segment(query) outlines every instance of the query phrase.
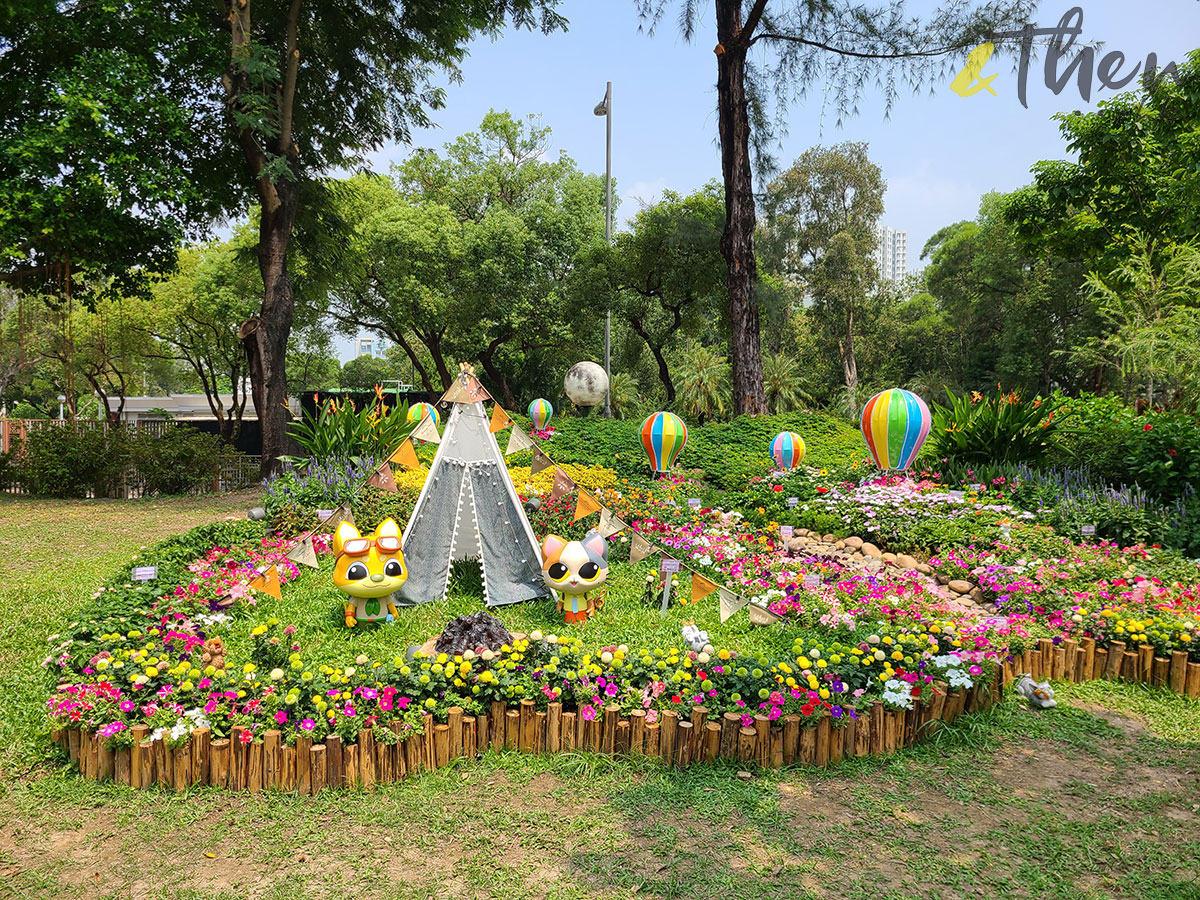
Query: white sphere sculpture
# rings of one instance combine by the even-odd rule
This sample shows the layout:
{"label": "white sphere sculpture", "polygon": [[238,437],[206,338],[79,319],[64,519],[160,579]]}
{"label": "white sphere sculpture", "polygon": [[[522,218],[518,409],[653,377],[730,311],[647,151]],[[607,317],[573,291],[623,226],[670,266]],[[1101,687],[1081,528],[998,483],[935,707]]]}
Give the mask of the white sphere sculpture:
{"label": "white sphere sculpture", "polygon": [[603,402],[609,386],[608,376],[601,366],[589,361],[583,361],[572,366],[565,375],[563,384],[565,393],[575,406],[586,407],[595,406]]}

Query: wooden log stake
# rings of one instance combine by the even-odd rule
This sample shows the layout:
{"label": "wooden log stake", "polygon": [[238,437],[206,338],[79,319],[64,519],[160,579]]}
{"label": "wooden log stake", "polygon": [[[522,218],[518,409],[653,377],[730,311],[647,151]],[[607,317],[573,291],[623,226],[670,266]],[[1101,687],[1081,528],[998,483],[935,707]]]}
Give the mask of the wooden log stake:
{"label": "wooden log stake", "polygon": [[1193,663],[1189,662],[1187,666],[1187,672],[1185,684],[1185,693],[1188,698],[1200,698],[1200,663]]}
{"label": "wooden log stake", "polygon": [[803,765],[814,765],[816,759],[817,727],[811,723],[806,723],[800,732],[799,743],[798,762]]}
{"label": "wooden log stake", "polygon": [[613,704],[605,706],[603,713],[603,722],[600,752],[611,755],[616,751],[616,737],[617,725],[620,720],[620,706]]}
{"label": "wooden log stake", "polygon": [[1111,641],[1108,650],[1108,656],[1105,670],[1104,677],[1111,680],[1117,680],[1120,676],[1125,650],[1125,643],[1120,641]]}
{"label": "wooden log stake", "polygon": [[709,721],[705,727],[704,752],[704,759],[708,762],[713,762],[720,756],[720,747],[722,728],[721,724],[714,721]]}
{"label": "wooden log stake", "polygon": [[647,723],[645,727],[645,752],[647,756],[656,757],[660,756],[660,740],[661,722],[655,722],[653,723]]}
{"label": "wooden log stake", "polygon": [[311,753],[312,745],[311,737],[302,734],[297,737],[296,744],[296,752],[297,756],[296,765],[297,773],[296,780],[298,792],[303,795],[312,795]]}
{"label": "wooden log stake", "polygon": [[1160,657],[1156,656],[1153,660],[1151,682],[1154,687],[1164,687],[1169,683],[1169,679],[1171,664],[1171,659],[1167,657]]}
{"label": "wooden log stake", "polygon": [[172,748],[173,764],[173,787],[176,792],[183,792],[191,786],[191,749],[190,742],[179,747]]}
{"label": "wooden log stake", "polygon": [[845,729],[841,727],[833,727],[831,722],[828,765],[835,765],[842,761],[844,753],[844,733]]}
{"label": "wooden log stake", "polygon": [[489,720],[491,729],[490,745],[493,750],[499,751],[507,746],[507,705],[502,701],[493,701],[490,706]]}
{"label": "wooden log stake", "polygon": [[1092,672],[1092,678],[1096,680],[1107,677],[1108,655],[1108,650],[1105,648],[1096,647],[1094,651],[1094,658]]}
{"label": "wooden log stake", "polygon": [[191,738],[192,751],[191,772],[192,783],[202,785],[210,784],[211,752],[211,729],[207,727],[203,727],[193,730]]}
{"label": "wooden log stake", "polygon": [[1177,694],[1184,694],[1186,690],[1188,655],[1187,651],[1179,650],[1173,652],[1171,658],[1170,677],[1170,689]]}
{"label": "wooden log stake", "polygon": [[1045,678],[1053,678],[1053,666],[1055,647],[1053,639],[1049,638],[1040,638],[1038,641],[1038,651],[1042,657],[1041,664],[1042,673]]}
{"label": "wooden log stake", "polygon": [[344,767],[342,739],[337,735],[328,735],[324,742],[326,749],[326,773],[324,782],[327,787],[335,789],[343,784],[343,773]]}
{"label": "wooden log stake", "polygon": [[544,753],[546,745],[547,715],[545,711],[539,711],[535,713],[534,733],[534,753]]}
{"label": "wooden log stake", "polygon": [[562,717],[561,740],[562,745],[561,748],[563,752],[574,752],[577,748],[577,713],[571,712],[563,712]]}
{"label": "wooden log stake", "polygon": [[857,718],[855,722],[854,743],[854,756],[869,756],[871,751],[871,722],[869,712],[866,708],[857,711]]}
{"label": "wooden log stake", "polygon": [[799,748],[800,722],[800,717],[794,714],[784,716],[783,725],[783,748],[784,764],[789,766],[795,763]]}
{"label": "wooden log stake", "polygon": [[871,731],[870,744],[870,751],[872,755],[882,755],[885,751],[885,712],[882,701],[877,700],[872,703],[870,714]]}
{"label": "wooden log stake", "polygon": [[855,719],[845,715],[843,718],[843,724],[841,730],[843,739],[842,758],[847,759],[853,758],[856,754],[856,728],[857,724]]}
{"label": "wooden log stake", "polygon": [[519,706],[519,749],[523,752],[529,753],[536,752],[535,741],[536,734],[535,719],[536,705],[534,701],[529,699],[522,699]]}
{"label": "wooden log stake", "polygon": [[756,762],[758,758],[757,739],[757,733],[754,728],[746,727],[740,727],[738,744],[739,748],[738,758],[740,762],[747,763]]}
{"label": "wooden log stake", "polygon": [[375,766],[375,742],[372,729],[364,728],[359,731],[357,741],[359,747],[358,762],[358,780],[364,790],[372,790],[376,782],[380,779]]}
{"label": "wooden log stake", "polygon": [[[144,757],[147,749],[143,744],[149,733],[149,727],[143,723],[132,727],[131,732],[133,742],[131,748],[131,786],[135,789],[144,789],[150,786],[148,780],[143,780],[146,766]],[[75,730],[73,729],[67,733],[68,740]]]}
{"label": "wooden log stake", "polygon": [[732,760],[736,759],[738,754],[738,731],[741,727],[739,714],[727,711],[723,716],[721,724],[720,756],[725,759]]}
{"label": "wooden log stake", "polygon": [[638,709],[630,712],[629,716],[630,728],[630,755],[643,755],[645,751],[644,742],[645,714],[643,710]]}
{"label": "wooden log stake", "polygon": [[376,740],[374,744],[375,772],[376,784],[387,784],[393,781],[392,765],[393,757],[392,748],[385,743]]}
{"label": "wooden log stake", "polygon": [[403,751],[405,758],[405,770],[407,775],[412,776],[420,773],[423,768],[423,750],[424,740],[423,736],[411,735],[403,741]]}
{"label": "wooden log stake", "polygon": [[114,779],[115,767],[114,753],[106,738],[100,738],[95,741],[97,760],[97,776],[98,780],[110,781]]}
{"label": "wooden log stake", "polygon": [[[404,748],[404,743],[401,737],[403,733],[403,723],[395,720],[389,723],[389,728],[398,738],[391,748],[393,781],[403,780],[407,774],[407,767]],[[487,739],[487,731],[485,726],[482,733],[485,743]]]}
{"label": "wooden log stake", "polygon": [[754,728],[756,732],[757,761],[760,766],[764,768],[770,767],[772,753],[770,735],[770,719],[764,714],[755,714],[754,719]]}
{"label": "wooden log stake", "polygon": [[1092,680],[1095,676],[1094,671],[1096,647],[1094,638],[1084,637],[1081,643],[1081,657],[1078,680],[1082,682]]}
{"label": "wooden log stake", "polygon": [[669,764],[673,761],[678,732],[679,716],[674,710],[665,710],[661,715],[660,742],[660,754],[662,759]]}
{"label": "wooden log stake", "polygon": [[1073,639],[1066,639],[1063,643],[1062,648],[1065,654],[1064,679],[1070,682],[1077,681],[1079,642]]}
{"label": "wooden log stake", "polygon": [[155,761],[154,744],[148,737],[138,743],[141,750],[139,765],[139,788],[145,790],[155,786],[157,775],[154,766]]}
{"label": "wooden log stake", "polygon": [[1131,682],[1136,682],[1138,675],[1138,654],[1136,650],[1126,650],[1124,654],[1124,658],[1122,663],[1121,676],[1124,680]]}
{"label": "wooden log stake", "polygon": [[[154,748],[156,781],[160,785],[166,787],[172,787],[174,783],[174,768],[172,756],[165,740],[159,739],[152,742]],[[244,783],[234,789],[239,790],[244,790]],[[234,729],[239,732],[245,729]]]}
{"label": "wooden log stake", "polygon": [[562,704],[558,702],[552,702],[547,705],[546,739],[547,751],[551,753],[559,752],[562,746],[561,736],[562,732]]}
{"label": "wooden log stake", "polygon": [[310,747],[310,761],[309,765],[310,777],[309,783],[312,795],[316,796],[325,788],[328,769],[326,757],[327,749],[325,744],[315,744]]}
{"label": "wooden log stake", "polygon": [[132,782],[131,751],[130,747],[124,747],[114,752],[114,781],[118,784],[126,786],[130,786]]}
{"label": "wooden log stake", "polygon": [[282,753],[281,732],[276,729],[269,729],[263,733],[263,753],[264,757],[263,780],[263,788],[269,790],[279,790],[282,759]]}
{"label": "wooden log stake", "polygon": [[338,785],[342,788],[353,789],[360,786],[360,747],[357,743],[344,745],[342,749],[342,780]]}
{"label": "wooden log stake", "polygon": [[477,734],[476,747],[476,754],[478,755],[487,751],[491,745],[491,717],[486,713],[476,717],[476,730]]}
{"label": "wooden log stake", "polygon": [[1143,643],[1138,645],[1136,649],[1138,655],[1136,680],[1140,683],[1150,684],[1153,676],[1153,664],[1154,650],[1153,646],[1147,643]]}
{"label": "wooden log stake", "polygon": [[462,754],[465,759],[476,759],[478,747],[477,740],[477,718],[470,716],[463,716],[463,741]]}
{"label": "wooden log stake", "polygon": [[682,721],[678,723],[673,762],[676,768],[685,768],[691,763],[692,734],[694,727],[691,721]]}
{"label": "wooden log stake", "polygon": [[1053,651],[1051,677],[1056,680],[1063,680],[1066,666],[1066,649],[1060,646]]}
{"label": "wooden log stake", "polygon": [[691,733],[692,744],[690,758],[694,761],[700,759],[702,755],[702,749],[708,712],[707,707],[699,705],[693,707],[690,714],[690,721],[693,727]]}
{"label": "wooden log stake", "polygon": [[[78,728],[72,728],[68,730],[68,751],[71,761],[78,764],[80,756],[81,730]],[[145,728],[147,726],[134,726]]]}
{"label": "wooden log stake", "polygon": [[828,714],[822,713],[817,725],[815,756],[814,763],[820,767],[827,767],[829,763],[831,736],[831,721]]}
{"label": "wooden log stake", "polygon": [[521,718],[519,709],[507,709],[504,716],[505,728],[504,748],[511,750],[518,750],[520,746],[521,728]]}
{"label": "wooden log stake", "polygon": [[615,753],[619,755],[626,756],[630,755],[631,739],[631,722],[627,719],[622,719],[618,721],[615,742]]}
{"label": "wooden log stake", "polygon": [[210,741],[210,766],[209,783],[214,786],[225,789],[229,787],[231,752],[232,748],[229,740],[222,738]]}
{"label": "wooden log stake", "polygon": [[449,730],[449,749],[450,759],[460,758],[463,754],[462,722],[464,714],[462,707],[454,706],[447,709],[447,723]]}
{"label": "wooden log stake", "polygon": [[295,792],[297,788],[297,750],[295,746],[284,746],[283,751],[283,769],[281,775],[280,789],[287,792]]}
{"label": "wooden log stake", "polygon": [[264,759],[264,745],[260,742],[252,742],[249,746],[249,757],[247,769],[247,790],[253,793],[261,792],[263,785]]}
{"label": "wooden log stake", "polygon": [[434,729],[434,768],[442,768],[449,764],[450,757],[450,727],[446,724],[438,723]]}

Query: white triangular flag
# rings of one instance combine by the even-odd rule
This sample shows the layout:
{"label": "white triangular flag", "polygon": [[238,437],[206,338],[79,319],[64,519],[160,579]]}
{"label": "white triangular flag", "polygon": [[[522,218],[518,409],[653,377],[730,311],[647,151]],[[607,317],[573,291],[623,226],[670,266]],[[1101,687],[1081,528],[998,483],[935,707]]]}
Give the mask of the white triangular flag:
{"label": "white triangular flag", "polygon": [[724,587],[719,587],[719,600],[720,620],[723,624],[732,616],[748,604],[748,600],[743,596],[735,593]]}
{"label": "white triangular flag", "polygon": [[440,443],[441,438],[433,421],[432,416],[425,416],[420,421],[410,434],[410,439],[420,440],[432,443]]}
{"label": "white triangular flag", "polygon": [[505,454],[507,456],[517,452],[527,450],[533,447],[534,443],[527,433],[519,426],[512,429]]}
{"label": "white triangular flag", "polygon": [[599,530],[602,536],[607,538],[626,529],[627,525],[606,507],[601,510],[599,525]]}
{"label": "white triangular flag", "polygon": [[292,561],[310,567],[319,568],[319,565],[311,534],[297,543],[287,555],[287,558]]}

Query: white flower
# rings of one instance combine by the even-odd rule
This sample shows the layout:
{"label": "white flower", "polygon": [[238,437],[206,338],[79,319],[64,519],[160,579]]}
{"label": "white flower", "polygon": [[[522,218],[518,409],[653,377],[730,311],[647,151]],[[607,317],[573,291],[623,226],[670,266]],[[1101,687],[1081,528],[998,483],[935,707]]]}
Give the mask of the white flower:
{"label": "white flower", "polygon": [[544,638],[542,634],[539,630],[535,630],[530,633],[530,638],[534,641],[540,641]]}
{"label": "white flower", "polygon": [[364,654],[360,654],[356,657],[355,662],[360,665],[366,665],[369,661],[369,657]]}
{"label": "white flower", "polygon": [[269,676],[272,681],[277,681],[281,680],[284,676],[284,671],[280,668],[276,667],[270,671]]}

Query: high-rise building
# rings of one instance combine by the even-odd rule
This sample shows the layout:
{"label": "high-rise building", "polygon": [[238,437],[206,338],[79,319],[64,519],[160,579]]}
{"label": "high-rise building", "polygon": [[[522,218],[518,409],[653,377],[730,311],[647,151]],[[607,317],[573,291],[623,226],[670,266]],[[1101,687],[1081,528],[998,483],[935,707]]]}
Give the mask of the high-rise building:
{"label": "high-rise building", "polygon": [[894,229],[880,224],[877,229],[877,245],[875,257],[877,267],[881,277],[886,280],[899,281],[907,275],[907,231]]}

